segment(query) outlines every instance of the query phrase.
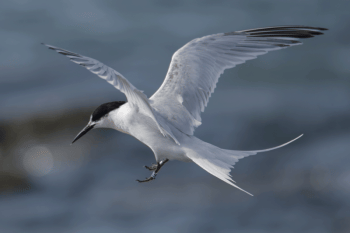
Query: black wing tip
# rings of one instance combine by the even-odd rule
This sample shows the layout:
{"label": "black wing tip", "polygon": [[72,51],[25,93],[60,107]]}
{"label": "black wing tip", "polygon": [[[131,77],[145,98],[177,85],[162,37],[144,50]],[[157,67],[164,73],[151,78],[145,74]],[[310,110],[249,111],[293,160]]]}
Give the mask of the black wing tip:
{"label": "black wing tip", "polygon": [[52,48],[52,46],[42,42],[41,44],[50,48],[51,46]]}
{"label": "black wing tip", "polygon": [[53,50],[60,54],[68,56],[70,56],[83,57],[80,55],[75,53],[59,48],[43,43],[40,44],[47,46],[49,50],[50,49]]}
{"label": "black wing tip", "polygon": [[323,28],[319,27],[318,30],[326,31],[330,29],[327,28]]}
{"label": "black wing tip", "polygon": [[295,38],[302,39],[311,38],[315,36],[311,34],[297,34],[299,33],[291,34],[292,33],[288,34],[280,34],[276,33],[274,34],[256,34],[248,35],[248,37],[280,37]]}
{"label": "black wing tip", "polygon": [[258,28],[254,29],[250,29],[241,31],[239,32],[254,32],[271,31],[288,30],[305,30],[303,31],[317,30],[324,31],[329,29],[321,27],[316,27],[297,25],[293,25],[287,26],[289,25],[286,25],[282,26],[274,26]]}
{"label": "black wing tip", "polygon": [[47,47],[49,48],[47,49],[56,50],[55,47],[52,46],[44,43],[40,43],[43,45]]}
{"label": "black wing tip", "polygon": [[319,27],[315,27],[296,25],[292,25],[288,26],[275,26],[259,28],[251,29],[240,31],[224,33],[224,36],[237,35],[245,35],[249,37],[285,37],[301,39],[310,38],[315,37],[313,36],[323,35],[323,31],[329,30],[327,28]]}
{"label": "black wing tip", "polygon": [[290,47],[290,45],[286,44],[276,44],[276,46],[281,47]]}
{"label": "black wing tip", "polygon": [[242,31],[240,32],[246,33],[248,37],[285,37],[303,39],[307,38],[311,38],[318,35],[322,35],[324,33],[320,31],[324,31],[329,29],[319,27],[297,26],[278,26],[274,27],[270,27],[260,28]]}
{"label": "black wing tip", "polygon": [[80,56],[74,53],[67,51],[64,50],[60,51],[56,50],[58,53],[66,56],[73,56],[80,57]]}

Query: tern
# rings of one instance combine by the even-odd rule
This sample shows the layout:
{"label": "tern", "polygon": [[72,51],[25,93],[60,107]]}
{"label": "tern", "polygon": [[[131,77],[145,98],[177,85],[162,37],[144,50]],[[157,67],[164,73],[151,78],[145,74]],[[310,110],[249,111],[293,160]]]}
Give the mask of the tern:
{"label": "tern", "polygon": [[66,56],[72,61],[84,67],[109,83],[126,95],[127,101],[118,101],[101,104],[91,115],[88,124],[75,138],[72,144],[92,129],[101,128],[110,128],[131,135],[149,147],[155,155],[156,163],[145,167],[154,173],[148,178],[136,181],[143,182],[154,180],[161,167],[170,160],[177,160],[195,163],[209,173],[229,184],[250,195],[253,195],[237,186],[230,173],[231,169],[238,160],[251,155],[280,148],[300,138],[302,135],[282,145],[264,150],[244,151],[222,149],[201,140],[194,136],[194,129],[201,125],[201,114],[204,110],[220,76],[225,70],[269,52],[301,44],[300,39],[313,37],[322,33],[326,28],[302,26],[276,26],[209,35],[195,39],[187,43],[173,54],[169,68],[164,81],[158,90],[149,98],[132,84],[120,73],[97,60],[53,46],[45,44],[48,48]]}

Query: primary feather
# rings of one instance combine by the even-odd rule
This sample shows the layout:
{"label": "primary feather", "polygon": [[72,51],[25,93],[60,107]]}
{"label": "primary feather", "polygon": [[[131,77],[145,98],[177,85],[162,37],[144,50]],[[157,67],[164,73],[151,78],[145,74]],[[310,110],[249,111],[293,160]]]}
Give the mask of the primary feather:
{"label": "primary feather", "polygon": [[211,95],[213,93],[219,78],[225,69],[233,68],[237,65],[273,50],[277,50],[293,46],[303,44],[297,39],[304,38],[309,38],[315,35],[321,35],[324,28],[300,26],[280,26],[278,27],[270,27],[210,35],[192,40],[174,53],[167,74],[163,83],[150,99],[154,108],[155,108],[177,128],[187,135],[193,135],[194,129],[201,124],[201,118],[200,114],[204,111]]}
{"label": "primary feather", "polygon": [[71,61],[80,65],[84,67],[101,78],[104,79],[113,86],[120,91],[125,94],[129,104],[130,104],[138,109],[138,111],[142,112],[153,119],[159,130],[164,136],[168,136],[178,143],[177,139],[175,137],[169,128],[166,123],[159,114],[155,114],[153,109],[150,105],[149,101],[146,95],[141,91],[136,88],[122,75],[118,72],[95,59],[71,52],[67,50],[53,46],[42,43],[42,44],[55,51],[70,58]]}

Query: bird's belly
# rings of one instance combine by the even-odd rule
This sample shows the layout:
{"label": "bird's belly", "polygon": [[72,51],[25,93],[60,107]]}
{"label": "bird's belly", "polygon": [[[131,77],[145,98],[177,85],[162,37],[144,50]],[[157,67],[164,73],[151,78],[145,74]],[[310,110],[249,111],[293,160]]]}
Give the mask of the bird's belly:
{"label": "bird's belly", "polygon": [[188,157],[185,154],[181,147],[174,142],[174,140],[168,137],[164,137],[159,130],[157,126],[151,118],[145,117],[137,117],[130,123],[129,134],[131,135],[149,147],[154,153],[157,161],[165,159],[173,160],[190,161]]}

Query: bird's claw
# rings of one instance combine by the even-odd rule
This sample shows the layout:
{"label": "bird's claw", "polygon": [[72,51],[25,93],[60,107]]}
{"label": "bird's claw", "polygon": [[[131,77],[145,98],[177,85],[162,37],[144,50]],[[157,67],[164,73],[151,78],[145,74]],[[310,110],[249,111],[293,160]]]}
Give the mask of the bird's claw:
{"label": "bird's claw", "polygon": [[157,174],[158,173],[153,172],[151,176],[150,177],[145,179],[146,180],[135,180],[138,181],[139,183],[148,182],[155,179]]}
{"label": "bird's claw", "polygon": [[170,160],[166,159],[164,160],[163,160],[157,163],[158,164],[153,164],[149,167],[147,166],[143,166],[146,168],[151,171],[153,171],[152,175],[148,178],[147,178],[144,180],[135,180],[138,181],[140,183],[147,182],[151,181],[155,179],[157,174],[162,166],[167,162]]}
{"label": "bird's claw", "polygon": [[152,171],[156,170],[158,166],[157,164],[152,164],[151,166],[147,166],[145,165],[144,167],[149,170]]}

